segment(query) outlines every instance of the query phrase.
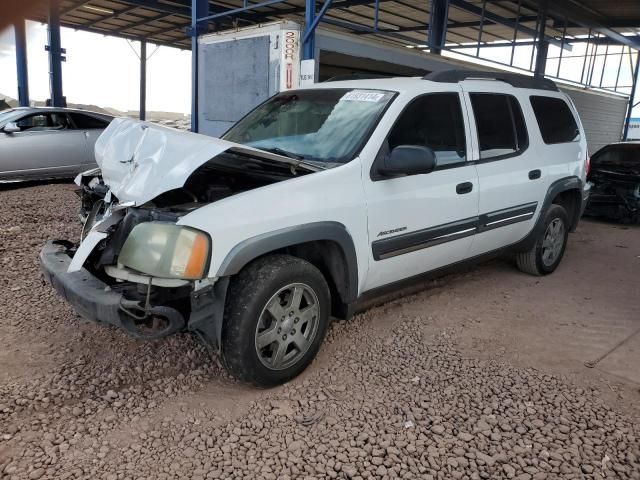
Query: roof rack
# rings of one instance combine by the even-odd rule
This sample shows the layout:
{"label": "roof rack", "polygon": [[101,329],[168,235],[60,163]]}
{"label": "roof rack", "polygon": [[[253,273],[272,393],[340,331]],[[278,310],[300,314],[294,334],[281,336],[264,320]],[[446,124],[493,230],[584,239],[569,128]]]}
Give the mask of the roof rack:
{"label": "roof rack", "polygon": [[501,81],[507,83],[516,88],[538,89],[542,90],[559,91],[555,83],[548,79],[531,77],[515,73],[484,71],[462,70],[453,69],[436,72],[433,72],[423,77],[424,80],[447,83],[457,83],[464,80],[481,79]]}

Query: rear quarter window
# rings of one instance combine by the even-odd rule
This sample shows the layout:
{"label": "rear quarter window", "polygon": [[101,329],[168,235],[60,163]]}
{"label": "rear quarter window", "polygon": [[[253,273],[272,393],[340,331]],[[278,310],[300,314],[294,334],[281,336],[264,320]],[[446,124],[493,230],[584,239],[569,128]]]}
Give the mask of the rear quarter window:
{"label": "rear quarter window", "polygon": [[574,116],[566,101],[562,99],[558,98],[542,96],[531,96],[530,100],[543,140],[547,144],[553,144],[573,142],[579,140],[580,134],[578,126]]}

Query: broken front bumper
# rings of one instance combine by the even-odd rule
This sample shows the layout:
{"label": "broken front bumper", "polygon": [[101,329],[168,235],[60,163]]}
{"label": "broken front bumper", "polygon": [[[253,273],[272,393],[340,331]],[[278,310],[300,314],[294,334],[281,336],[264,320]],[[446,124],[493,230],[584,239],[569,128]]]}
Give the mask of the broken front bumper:
{"label": "broken front bumper", "polygon": [[110,287],[94,276],[84,268],[76,272],[68,273],[68,269],[72,259],[68,254],[64,245],[49,240],[39,254],[41,269],[47,282],[52,285],[57,292],[71,304],[78,314],[89,320],[111,324],[123,328],[120,316],[120,308],[122,297],[120,293],[111,291]]}
{"label": "broken front bumper", "polygon": [[[184,327],[185,323],[184,317],[175,309],[168,307],[152,307],[147,311],[137,306],[137,302],[133,302],[124,298],[123,294],[114,290],[86,269],[82,268],[78,271],[68,272],[72,259],[68,252],[67,248],[63,242],[48,241],[39,254],[41,269],[45,278],[63,298],[67,300],[78,314],[91,321],[110,324],[123,329],[136,338],[150,339],[163,337],[176,332]],[[155,328],[149,328],[150,321],[156,319]],[[162,319],[161,325],[157,324],[158,319]]]}
{"label": "broken front bumper", "polygon": [[[185,317],[177,310],[168,306],[149,306],[145,308],[133,305],[139,303],[128,299],[121,293],[115,290],[84,268],[73,272],[67,272],[72,260],[65,242],[48,241],[42,249],[39,256],[41,269],[45,278],[63,298],[67,300],[78,314],[91,321],[113,325],[126,331],[133,337],[141,339],[154,339],[170,335],[186,328],[198,335],[209,349],[218,350],[220,346],[225,299],[229,278],[218,279],[214,284],[191,293],[189,301],[190,307],[187,324]],[[159,327],[157,322],[159,318],[164,320]]]}

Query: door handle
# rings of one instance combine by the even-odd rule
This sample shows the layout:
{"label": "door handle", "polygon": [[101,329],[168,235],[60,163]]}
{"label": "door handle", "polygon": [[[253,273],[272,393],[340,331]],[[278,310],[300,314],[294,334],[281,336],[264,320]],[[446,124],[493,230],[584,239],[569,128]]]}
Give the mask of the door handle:
{"label": "door handle", "polygon": [[456,186],[456,190],[457,194],[465,194],[470,193],[473,189],[473,183],[471,182],[465,182],[461,183]]}
{"label": "door handle", "polygon": [[528,177],[531,180],[539,179],[541,176],[541,170],[537,169],[534,170],[530,171],[529,170]]}

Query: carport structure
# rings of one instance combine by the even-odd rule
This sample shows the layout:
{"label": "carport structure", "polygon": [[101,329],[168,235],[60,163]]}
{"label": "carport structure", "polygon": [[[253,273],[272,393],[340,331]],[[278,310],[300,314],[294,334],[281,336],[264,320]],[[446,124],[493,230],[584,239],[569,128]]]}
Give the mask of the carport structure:
{"label": "carport structure", "polygon": [[[427,55],[455,54],[459,58],[474,58],[494,66],[567,82],[576,86],[629,96],[625,126],[625,135],[633,104],[640,61],[640,2],[634,0],[444,0],[265,0],[254,2],[247,0],[51,0],[30,18],[49,24],[49,45],[51,104],[64,104],[60,64],[66,54],[60,43],[60,26],[140,41],[143,54],[147,43],[193,50],[192,128],[197,131],[198,37],[203,34],[285,19],[303,24],[302,55],[305,60],[316,56],[315,36],[318,25],[357,38],[422,51]],[[21,104],[28,104],[24,26],[16,25],[17,68]],[[141,116],[144,116],[146,57],[141,56]]]}

